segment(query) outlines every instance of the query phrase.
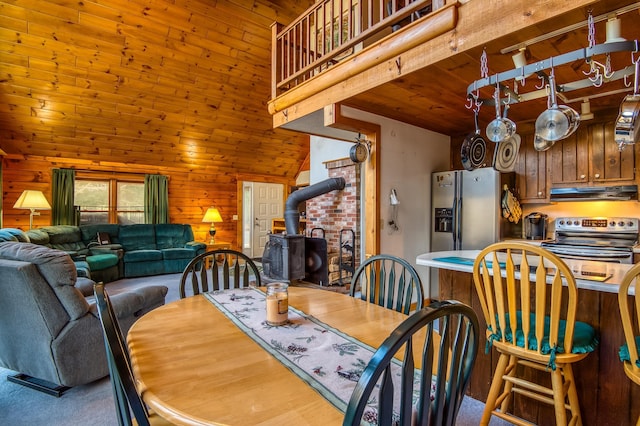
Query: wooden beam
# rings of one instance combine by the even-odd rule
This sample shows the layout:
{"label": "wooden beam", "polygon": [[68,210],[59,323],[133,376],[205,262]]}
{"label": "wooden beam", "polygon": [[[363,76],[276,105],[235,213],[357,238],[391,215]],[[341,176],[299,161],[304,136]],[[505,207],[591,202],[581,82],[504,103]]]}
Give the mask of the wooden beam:
{"label": "wooden beam", "polygon": [[340,104],[333,104],[324,107],[324,125],[330,127],[348,131],[358,132],[371,142],[370,152],[367,159],[362,165],[362,171],[361,178],[364,183],[365,192],[362,193],[364,210],[360,220],[364,220],[363,234],[365,258],[380,253],[380,208],[378,203],[380,187],[380,159],[378,153],[381,142],[381,127],[377,124],[343,116]]}

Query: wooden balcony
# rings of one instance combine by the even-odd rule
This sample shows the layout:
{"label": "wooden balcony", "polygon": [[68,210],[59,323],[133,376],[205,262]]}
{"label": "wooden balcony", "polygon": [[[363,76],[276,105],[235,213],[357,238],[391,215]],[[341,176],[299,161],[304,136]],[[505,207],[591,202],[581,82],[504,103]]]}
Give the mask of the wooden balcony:
{"label": "wooden balcony", "polygon": [[286,27],[276,22],[273,26],[272,97],[276,97],[281,93],[299,85],[370,44],[372,41],[430,14],[442,6],[438,1],[426,0],[405,1],[401,0],[324,0],[318,2],[308,9],[306,13]]}
{"label": "wooden balcony", "polygon": [[[297,20],[286,27],[276,24],[272,27],[272,97],[268,104],[274,127],[284,127],[329,105],[338,103],[453,136],[462,136],[473,131],[473,114],[467,107],[467,86],[481,77],[481,58],[486,51],[490,75],[514,69],[511,56],[519,50],[511,47],[526,43],[529,65],[588,46],[586,21],[589,13],[602,18],[616,13],[623,22],[623,35],[628,41],[637,38],[637,11],[617,13],[635,2],[628,0],[599,1],[579,0],[568,2],[561,0],[537,1],[478,0],[404,3],[379,1],[327,0],[318,2]],[[592,97],[592,111],[617,110],[624,94],[619,83],[601,88],[594,87],[572,93],[572,99]],[[513,105],[509,113],[511,118],[519,123],[533,123],[538,113],[546,109],[546,99]],[[555,72],[560,84],[584,79],[589,61],[572,61]],[[629,53],[612,56],[613,69],[622,69],[629,64]],[[495,117],[495,110],[486,106],[480,110],[480,123],[487,123]],[[597,43],[603,43],[605,19],[597,23]],[[531,79],[520,93],[531,91],[538,82]],[[541,42],[528,43],[548,34],[553,35]],[[487,89],[480,97],[490,99],[493,93]],[[603,92],[615,90],[621,93],[603,97]]]}

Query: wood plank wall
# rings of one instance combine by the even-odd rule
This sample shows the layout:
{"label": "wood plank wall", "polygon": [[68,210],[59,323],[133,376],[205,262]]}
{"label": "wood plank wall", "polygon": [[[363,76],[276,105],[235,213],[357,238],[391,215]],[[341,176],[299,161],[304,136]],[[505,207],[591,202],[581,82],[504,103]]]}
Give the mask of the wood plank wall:
{"label": "wood plank wall", "polygon": [[[24,189],[41,190],[50,201],[52,168],[74,168],[78,170],[86,170],[111,172],[115,170],[138,173],[159,173],[169,176],[169,197],[170,219],[172,223],[191,223],[196,240],[207,241],[209,224],[201,221],[207,208],[214,204],[219,208],[224,222],[216,225],[218,240],[233,242],[234,247],[238,246],[237,233],[237,222],[232,220],[233,215],[237,215],[237,178],[236,174],[220,173],[216,174],[204,171],[188,170],[169,167],[138,166],[127,164],[96,164],[86,161],[31,156],[27,157],[8,156],[3,159],[4,184],[3,189],[3,226],[26,230],[29,226],[29,211],[13,209],[13,205]],[[41,216],[34,216],[34,227],[51,225],[51,211],[41,211]],[[252,175],[242,175],[241,180],[254,180]],[[255,176],[255,181],[264,181],[264,177]]]}
{"label": "wood plank wall", "polygon": [[[238,213],[237,176],[247,180],[293,183],[309,152],[308,135],[274,128],[265,103],[269,99],[271,24],[275,21],[290,22],[310,5],[313,0],[274,2],[267,0],[116,0],[77,2],[61,0],[0,0],[0,150],[5,152],[2,202],[4,227],[28,228],[29,211],[12,209],[23,189],[40,189],[51,199],[51,169],[71,167],[81,170],[108,172],[160,173],[169,176],[170,222],[191,224],[198,240],[208,239],[209,224],[200,222],[207,208],[215,203],[220,209],[224,222],[216,226],[218,239],[238,244],[238,229],[232,217]],[[33,219],[36,226],[50,225],[51,211],[44,211]]]}

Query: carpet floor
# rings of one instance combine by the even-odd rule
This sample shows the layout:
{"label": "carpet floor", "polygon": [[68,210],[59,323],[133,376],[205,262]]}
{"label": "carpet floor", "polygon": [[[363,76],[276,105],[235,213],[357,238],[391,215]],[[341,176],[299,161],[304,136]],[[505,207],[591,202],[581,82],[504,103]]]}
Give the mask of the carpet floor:
{"label": "carpet floor", "polygon": [[[117,426],[117,421],[113,397],[109,379],[105,378],[89,384],[69,389],[60,399],[10,382],[5,377],[16,373],[10,370],[0,368],[0,425],[15,426]],[[160,276],[146,277],[120,280],[106,285],[107,291],[115,294],[127,288],[154,285],[166,285],[169,289],[166,299],[167,303],[179,298],[178,290],[180,273]],[[456,424],[462,426],[478,425],[484,404],[467,396],[463,401]],[[490,425],[505,425],[510,424],[494,418]],[[334,291],[342,291],[336,286],[323,288]],[[301,284],[307,286],[313,286],[313,284]]]}

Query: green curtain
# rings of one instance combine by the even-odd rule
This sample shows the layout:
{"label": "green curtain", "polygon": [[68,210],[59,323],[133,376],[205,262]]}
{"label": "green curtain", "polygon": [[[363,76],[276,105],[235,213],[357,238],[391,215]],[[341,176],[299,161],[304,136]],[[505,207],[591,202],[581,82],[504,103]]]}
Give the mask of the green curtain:
{"label": "green curtain", "polygon": [[76,211],[74,207],[74,190],[75,170],[71,169],[53,169],[52,178],[52,225],[78,225]]}
{"label": "green curtain", "polygon": [[166,176],[160,175],[145,175],[144,204],[145,223],[150,224],[165,223],[169,223],[168,200],[168,181]]}

